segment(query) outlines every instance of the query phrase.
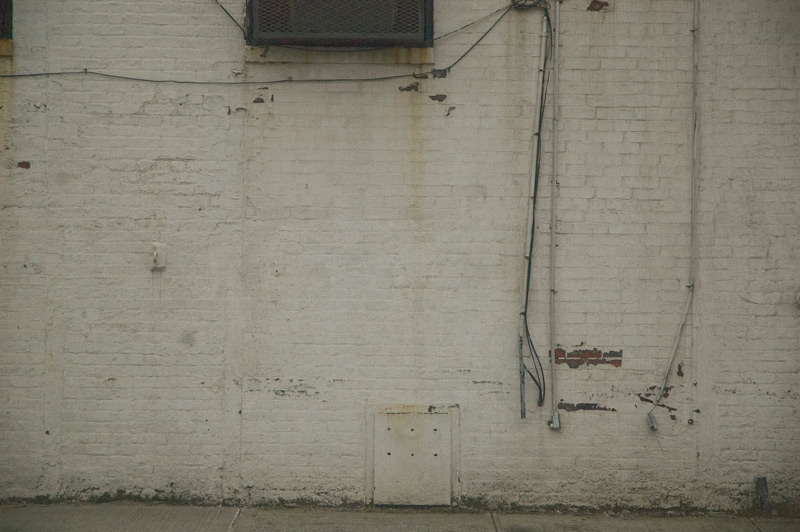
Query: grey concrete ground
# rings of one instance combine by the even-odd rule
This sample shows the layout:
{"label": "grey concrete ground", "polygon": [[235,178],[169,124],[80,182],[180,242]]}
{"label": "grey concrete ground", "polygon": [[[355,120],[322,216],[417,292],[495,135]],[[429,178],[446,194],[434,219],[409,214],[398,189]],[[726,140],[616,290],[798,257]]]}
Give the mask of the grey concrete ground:
{"label": "grey concrete ground", "polygon": [[273,509],[220,507],[177,506],[120,502],[101,504],[60,504],[54,505],[8,504],[0,505],[0,532],[93,532],[252,532],[271,531],[294,532],[354,532],[379,531],[402,532],[691,532],[800,532],[800,519],[730,517],[619,517],[490,513],[450,513],[430,511],[384,510]]}

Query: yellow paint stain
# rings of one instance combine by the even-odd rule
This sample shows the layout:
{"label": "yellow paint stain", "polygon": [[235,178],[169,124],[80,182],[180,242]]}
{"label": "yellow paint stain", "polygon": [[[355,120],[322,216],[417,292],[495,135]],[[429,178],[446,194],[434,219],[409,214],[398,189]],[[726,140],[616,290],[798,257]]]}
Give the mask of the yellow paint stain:
{"label": "yellow paint stain", "polygon": [[390,49],[381,50],[382,62],[402,64],[429,64],[434,62],[434,48],[388,48]]}

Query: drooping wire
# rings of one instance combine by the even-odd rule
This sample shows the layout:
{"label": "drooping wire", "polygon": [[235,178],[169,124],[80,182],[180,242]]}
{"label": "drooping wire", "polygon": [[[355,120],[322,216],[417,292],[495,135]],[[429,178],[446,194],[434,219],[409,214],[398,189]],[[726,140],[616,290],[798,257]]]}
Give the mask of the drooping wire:
{"label": "drooping wire", "polygon": [[480,38],[467,49],[468,50],[447,68],[448,71],[455,66],[475,48],[491,31],[505,16],[513,7],[509,5],[502,13],[497,19],[484,34],[482,34]]}
{"label": "drooping wire", "polygon": [[[537,7],[541,3],[547,4],[541,0],[534,0],[534,4],[528,5],[525,1],[514,0],[511,4],[504,6],[458,28],[441,35],[434,37],[434,42],[443,39],[453,34],[458,33],[493,16],[501,11],[506,10],[511,7],[519,9],[527,9],[531,7]],[[270,45],[276,47],[283,48],[326,53],[340,53],[369,52],[392,48],[397,45],[391,45],[384,46],[378,46],[362,48],[338,48],[322,47],[287,45]],[[246,39],[248,34],[245,29],[218,0],[214,0],[225,13],[238,27],[242,32]]]}
{"label": "drooping wire", "polygon": [[523,362],[523,367],[533,381],[538,390],[537,406],[543,406],[546,393],[546,384],[543,367],[532,338],[529,325],[528,316],[535,231],[536,202],[538,195],[538,189],[541,165],[541,136],[547,93],[547,88],[549,84],[549,73],[547,67],[550,57],[550,46],[552,46],[552,27],[550,23],[549,12],[545,7],[545,19],[547,27],[549,46],[545,47],[545,55],[541,77],[541,87],[539,97],[539,114],[535,132],[536,142],[536,154],[533,172],[533,192],[531,200],[531,206],[532,212],[531,217],[530,238],[528,250],[523,311],[523,319],[524,331],[533,367],[533,373],[528,367],[527,363]]}
{"label": "drooping wire", "polygon": [[[275,45],[282,48],[295,49],[309,51],[328,53],[338,53],[369,52],[395,47],[395,45],[388,45],[384,47],[352,48],[332,48],[290,45]],[[512,6],[506,5],[491,12],[456,29],[441,35],[434,37],[433,41],[438,41],[481,22]]]}
{"label": "drooping wire", "polygon": [[510,7],[514,7],[512,2],[512,5],[507,5],[496,10],[480,18],[462,26],[456,29],[434,38],[435,41],[442,39],[448,36],[462,31],[465,29],[483,21],[504,10],[506,10]]}
{"label": "drooping wire", "polygon": [[55,76],[82,75],[92,75],[114,79],[152,83],[169,83],[195,85],[264,85],[288,83],[323,83],[346,82],[368,82],[410,78],[423,78],[444,71],[448,72],[474,50],[477,46],[499,23],[502,19],[514,6],[509,5],[505,7],[503,12],[493,24],[462,54],[452,63],[444,69],[432,69],[422,72],[413,72],[393,75],[364,78],[304,78],[297,79],[292,77],[274,80],[251,81],[247,80],[237,81],[204,81],[145,78],[105,73],[86,69],[75,71],[40,72],[17,74],[0,74],[0,78],[50,77]]}

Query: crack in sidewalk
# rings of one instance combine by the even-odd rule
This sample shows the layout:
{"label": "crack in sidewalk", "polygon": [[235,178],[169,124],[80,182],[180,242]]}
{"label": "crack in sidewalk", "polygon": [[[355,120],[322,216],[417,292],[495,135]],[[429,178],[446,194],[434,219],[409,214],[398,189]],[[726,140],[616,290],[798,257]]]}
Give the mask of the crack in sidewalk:
{"label": "crack in sidewalk", "polygon": [[494,532],[499,532],[499,531],[495,517],[493,512],[490,512],[490,515],[494,529]]}
{"label": "crack in sidewalk", "polygon": [[233,532],[237,521],[242,511],[242,508],[237,508],[237,510],[228,528],[228,532]]}

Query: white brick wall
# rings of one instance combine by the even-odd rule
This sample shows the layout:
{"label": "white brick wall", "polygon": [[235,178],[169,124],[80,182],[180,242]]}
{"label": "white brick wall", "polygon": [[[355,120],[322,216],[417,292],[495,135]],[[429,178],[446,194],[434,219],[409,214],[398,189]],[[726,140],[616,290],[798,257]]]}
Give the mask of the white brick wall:
{"label": "white brick wall", "polygon": [[[755,476],[767,476],[775,504],[800,501],[798,389],[799,292],[798,73],[800,10],[793,0],[758,3],[733,0],[702,2],[700,36],[700,179],[697,294],[663,404],[675,409],[658,408],[658,439],[647,428],[645,414],[666,365],[686,294],[689,253],[692,103],[692,1],[614,0],[603,12],[586,12],[587,1],[562,3],[556,337],[567,362],[556,366],[563,429],[554,433],[528,384],[528,420],[519,420],[517,339],[541,11],[511,12],[446,78],[322,84],[182,85],[115,80],[82,75],[0,79],[0,139],[0,498],[40,496],[94,498],[115,493],[185,500],[259,502],[295,499],[335,504],[365,499],[367,412],[394,404],[459,404],[461,413],[460,492],[466,502],[500,505],[743,508],[752,504]],[[365,77],[410,72],[415,66],[362,59],[357,53],[281,64],[251,60],[238,29],[211,1],[109,2],[62,0],[15,4],[14,58],[0,58],[2,73],[92,69],[131,76],[201,81]],[[531,312],[535,343],[547,354],[550,130],[546,119]],[[436,0],[436,29],[439,36],[502,7],[504,3]],[[491,19],[437,42],[435,69],[449,66],[490,26]],[[167,245],[167,268],[153,273],[147,264],[153,241]],[[591,350],[622,353],[620,365],[581,363]],[[240,17],[243,1],[225,2]],[[416,81],[418,91],[398,91]]]}

